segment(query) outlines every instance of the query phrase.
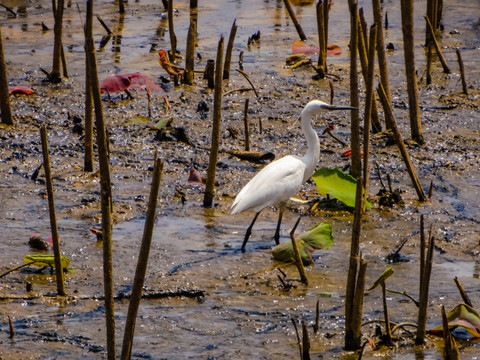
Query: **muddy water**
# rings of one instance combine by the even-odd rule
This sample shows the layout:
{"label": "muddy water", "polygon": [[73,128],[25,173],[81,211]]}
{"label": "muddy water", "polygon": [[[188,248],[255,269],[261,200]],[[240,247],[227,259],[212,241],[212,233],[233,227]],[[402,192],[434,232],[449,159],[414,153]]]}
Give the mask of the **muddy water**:
{"label": "muddy water", "polygon": [[[152,294],[169,291],[204,291],[202,298],[182,296],[143,301],[139,310],[133,350],[134,358],[168,359],[199,358],[279,359],[299,357],[292,318],[311,324],[315,319],[315,303],[320,299],[320,331],[311,338],[313,358],[355,358],[343,350],[344,294],[353,215],[343,208],[322,206],[312,214],[307,207],[292,203],[285,217],[281,241],[285,241],[299,214],[303,215],[298,232],[324,220],[331,223],[336,241],[330,250],[315,253],[315,267],[308,270],[310,287],[300,285],[295,268],[284,268],[290,289],[282,287],[269,252],[277,214],[269,208],[260,215],[245,254],[239,252],[244,232],[253,214],[227,215],[235,194],[261,167],[221,154],[217,175],[220,181],[213,209],[202,209],[203,188],[187,185],[188,168],[193,161],[203,176],[206,171],[213,100],[200,76],[192,88],[168,86],[168,92],[153,94],[153,117],[158,120],[164,115],[163,95],[170,99],[175,126],[183,126],[194,145],[156,140],[154,132],[128,120],[138,114],[147,115],[146,95],[137,92],[135,101],[124,101],[115,95],[113,104],[105,101],[105,115],[109,124],[115,225],[113,230],[115,293],[129,293],[143,228],[155,148],[166,162],[146,285]],[[102,246],[87,229],[100,227],[99,178],[83,172],[82,137],[72,132],[73,116],[83,117],[84,59],[81,22],[75,2],[67,4],[64,41],[71,78],[56,86],[43,83],[40,68],[50,69],[53,31],[41,31],[41,22],[53,29],[50,2],[6,1],[20,15],[14,19],[2,10],[1,25],[11,84],[33,86],[39,95],[11,98],[17,121],[16,129],[2,129],[0,227],[4,232],[0,266],[3,271],[21,265],[23,256],[32,252],[26,243],[33,232],[48,238],[49,221],[42,170],[36,183],[30,177],[42,161],[38,125],[47,123],[54,176],[56,206],[63,253],[71,258],[73,271],[66,275],[68,298],[55,298],[55,279],[46,271],[40,275],[27,269],[2,278],[1,295],[9,299],[1,303],[1,358],[105,358],[105,342],[102,275]],[[427,143],[424,147],[408,146],[425,191],[433,180],[433,198],[425,204],[418,204],[400,156],[383,135],[374,136],[372,158],[380,164],[384,178],[390,173],[394,189],[401,189],[405,205],[380,210],[375,195],[382,186],[372,171],[370,193],[374,206],[364,219],[362,251],[368,262],[367,286],[388,266],[384,259],[404,236],[409,238],[401,254],[410,261],[393,264],[395,272],[388,287],[418,296],[418,233],[420,213],[425,215],[437,240],[428,327],[440,324],[438,304],[450,309],[461,301],[452,279],[458,275],[477,306],[479,267],[478,137],[480,124],[478,51],[480,47],[479,10],[476,0],[467,0],[460,7],[446,1],[441,41],[453,73],[445,76],[435,61],[433,86],[420,85],[423,130]],[[290,125],[310,98],[328,99],[328,83],[311,79],[312,71],[285,69],[284,60],[297,36],[281,1],[212,1],[199,5],[198,34],[199,69],[203,69],[207,58],[214,58],[219,35],[227,37],[234,18],[239,26],[232,59],[237,63],[239,51],[244,51],[245,69],[261,94],[257,101],[251,92],[236,92],[224,97],[222,142],[225,149],[242,148],[241,135],[233,139],[228,128],[241,131],[244,100],[250,98],[253,146],[259,150],[274,151],[277,156],[305,151],[300,130]],[[145,72],[157,81],[159,75],[167,76],[157,63],[157,50],[169,47],[168,25],[161,4],[151,1],[128,3],[125,19],[120,19],[111,3],[97,1],[95,10],[116,34],[117,44],[111,40],[100,49],[104,29],[96,21],[94,32],[101,78],[114,73]],[[397,2],[384,2],[390,26],[384,37],[397,49],[388,55],[395,113],[406,139],[408,134],[400,16]],[[348,65],[349,19],[345,2],[335,2],[330,17],[330,41],[343,48],[342,55],[328,58],[329,70],[340,78],[335,84],[336,103],[348,99]],[[424,351],[414,350],[410,335],[398,332],[397,348],[366,352],[365,357],[436,359],[441,357],[440,342],[430,337]],[[393,322],[416,321],[416,307],[393,293],[388,299]],[[348,162],[339,156],[345,149],[323,134],[321,166],[344,167]],[[315,46],[315,5],[294,6],[306,34]],[[189,12],[187,2],[178,2],[175,28],[181,53],[184,49]],[[425,61],[422,48],[424,3],[416,2],[417,66],[422,77]],[[364,320],[382,320],[380,291],[374,290],[365,299]],[[470,96],[462,96],[454,48],[460,47],[469,77]],[[334,123],[336,135],[349,142],[348,114],[337,114],[327,121]],[[128,302],[120,299],[116,303],[117,344],[121,343]],[[479,351],[477,344],[460,342],[462,358],[474,358]],[[247,81],[233,72],[225,91],[248,87]],[[207,120],[202,120],[195,109],[202,99],[211,107]],[[319,197],[312,182],[298,195],[304,199]],[[260,29],[261,42],[248,47],[247,38]],[[16,333],[12,340],[8,339],[8,316],[12,317]],[[360,2],[371,24],[370,2]],[[376,324],[365,326],[365,335],[373,336]],[[175,190],[179,186],[185,195],[185,204]],[[319,135],[326,121],[317,119]],[[32,283],[33,291],[26,293],[26,282]]]}

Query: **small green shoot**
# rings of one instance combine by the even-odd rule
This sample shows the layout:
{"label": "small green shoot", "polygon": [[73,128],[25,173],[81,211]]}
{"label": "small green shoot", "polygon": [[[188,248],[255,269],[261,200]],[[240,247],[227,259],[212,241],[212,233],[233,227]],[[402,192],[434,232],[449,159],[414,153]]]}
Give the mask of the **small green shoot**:
{"label": "small green shoot", "polygon": [[394,271],[392,267],[390,267],[386,269],[374,283],[368,290],[369,291],[373,290],[374,289],[380,285],[384,284],[385,280],[389,277],[394,273]]}

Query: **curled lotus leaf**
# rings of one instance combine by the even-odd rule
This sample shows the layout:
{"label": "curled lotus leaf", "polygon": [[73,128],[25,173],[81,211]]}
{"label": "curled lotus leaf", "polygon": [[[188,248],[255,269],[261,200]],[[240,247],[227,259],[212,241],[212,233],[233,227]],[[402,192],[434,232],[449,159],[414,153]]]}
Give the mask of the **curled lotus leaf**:
{"label": "curled lotus leaf", "polygon": [[[54,268],[55,266],[55,259],[53,255],[50,255],[40,254],[38,255],[26,255],[23,260],[26,264],[31,263],[35,265],[43,267],[48,266]],[[70,260],[69,258],[65,256],[61,256],[61,263],[62,269],[67,269],[70,264]]]}
{"label": "curled lotus leaf", "polygon": [[[320,249],[328,249],[332,245],[334,240],[331,226],[325,222],[317,224],[305,232],[301,234],[295,239],[304,265],[309,266],[314,264],[312,257],[313,251]],[[290,262],[294,260],[294,253],[293,246],[291,241],[287,241],[275,246],[272,250],[272,255],[277,261]]]}

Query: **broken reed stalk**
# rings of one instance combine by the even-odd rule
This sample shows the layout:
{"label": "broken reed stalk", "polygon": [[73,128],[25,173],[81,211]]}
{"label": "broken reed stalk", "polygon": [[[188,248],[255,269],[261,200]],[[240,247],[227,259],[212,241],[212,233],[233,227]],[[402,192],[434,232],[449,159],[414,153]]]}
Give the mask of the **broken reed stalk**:
{"label": "broken reed stalk", "polygon": [[0,25],[0,105],[1,123],[8,125],[13,126],[14,122],[12,114],[11,107],[10,97],[8,89],[8,80],[6,64],[4,54],[3,47],[3,43],[1,29]]}
{"label": "broken reed stalk", "polygon": [[168,26],[170,39],[171,47],[171,51],[169,56],[172,63],[175,63],[176,58],[177,40],[174,30],[173,11],[173,0],[168,0]]}
{"label": "broken reed stalk", "polygon": [[294,261],[299,273],[301,280],[301,282],[308,286],[308,279],[306,275],[305,269],[300,254],[295,238],[294,234],[297,227],[301,219],[301,217],[299,217],[290,233],[290,238],[292,243],[294,254]]}
{"label": "broken reed stalk", "polygon": [[419,202],[420,201],[424,203],[427,199],[423,190],[420,184],[413,165],[411,161],[409,156],[408,151],[404,143],[400,132],[397,126],[393,115],[393,111],[389,104],[384,90],[381,83],[379,83],[377,89],[377,93],[378,93],[384,108],[385,113],[392,119],[391,128],[393,134],[397,145],[399,149],[417,194]]}
{"label": "broken reed stalk", "polygon": [[[328,48],[328,30],[329,16],[329,12],[332,4],[332,0],[324,0],[323,3],[323,11],[324,21],[323,19],[324,27],[325,47]],[[327,73],[327,66],[325,63],[325,73]]]}
{"label": "broken reed stalk", "polygon": [[[88,54],[94,50],[90,48],[93,44],[92,42],[85,41],[86,57],[85,93],[85,126],[84,149],[85,153],[84,164],[84,172],[93,172],[93,108],[93,104],[92,89]],[[84,32],[87,32],[85,27]]]}
{"label": "broken reed stalk", "polygon": [[[441,13],[441,9],[439,12],[439,7],[441,0],[427,0],[426,7],[426,16],[430,21],[431,24],[434,25],[434,29],[435,31],[439,28]],[[431,39],[432,34],[428,27],[428,25],[426,25],[425,32],[425,43],[426,45],[431,44],[432,38]]]}
{"label": "broken reed stalk", "polygon": [[156,215],[156,208],[163,167],[163,163],[159,159],[155,159],[154,164],[153,177],[150,191],[150,195],[147,210],[146,218],[142,240],[138,257],[137,264],[126,321],[121,356],[121,360],[127,360],[131,358],[132,348],[137,315],[140,304],[146,273]]}
{"label": "broken reed stalk", "polygon": [[[428,249],[425,258],[421,259],[421,263],[423,267],[420,272],[421,276],[420,283],[419,306],[418,313],[417,330],[415,342],[416,345],[423,345],[426,332],[426,325],[428,306],[428,296],[432,265],[433,261],[434,239],[430,230],[428,242]],[[424,227],[421,226],[421,238],[425,239],[424,231]],[[423,252],[425,255],[425,248],[423,248]],[[421,220],[421,225],[424,223]],[[421,257],[422,255],[422,248],[421,250]],[[422,247],[422,240],[421,245]]]}
{"label": "broken reed stalk", "polygon": [[194,20],[190,16],[190,23],[187,36],[187,40],[185,58],[185,70],[183,76],[183,83],[189,85],[193,85],[194,73],[194,61],[195,47],[196,25],[194,24]]}
{"label": "broken reed stalk", "polygon": [[232,25],[226,50],[224,66],[223,71],[223,79],[229,79],[231,62],[233,47],[236,34],[237,30],[236,19],[235,19]]}
{"label": "broken reed stalk", "polygon": [[300,342],[300,337],[297,325],[295,319],[291,318],[292,323],[293,323],[297,339],[297,343],[299,350],[300,356],[300,360],[303,360],[302,345],[301,340]]}
{"label": "broken reed stalk", "polygon": [[61,51],[61,61],[62,65],[63,77],[68,78],[68,70],[66,61],[65,52],[63,45],[63,43],[62,42]]}
{"label": "broken reed stalk", "polygon": [[[358,22],[358,49],[360,61],[361,62],[362,74],[367,88],[368,86],[368,65],[372,60],[375,64],[375,58],[369,57],[370,51],[371,46],[367,42],[368,36],[365,36],[364,25],[366,28],[366,23],[364,24],[365,21],[362,16],[359,15]],[[371,127],[374,133],[378,133],[382,130],[378,114],[377,102],[372,96],[371,112],[369,116],[370,117]],[[360,9],[359,14],[363,14],[363,9]],[[375,51],[373,51],[374,57],[375,55]],[[371,45],[372,41],[369,40]],[[367,92],[368,95],[368,89]]]}
{"label": "broken reed stalk", "polygon": [[309,338],[308,331],[306,324],[303,320],[302,323],[302,345],[303,343],[302,350],[302,360],[309,360],[311,359],[310,354],[310,342]]}
{"label": "broken reed stalk", "polygon": [[354,311],[352,319],[352,327],[353,333],[355,338],[360,338],[359,343],[361,343],[361,332],[362,322],[363,306],[363,302],[365,290],[366,277],[367,263],[363,257],[360,253],[360,260],[357,278],[356,283],[355,294],[353,302],[353,307]]}
{"label": "broken reed stalk", "polygon": [[432,47],[431,42],[426,45],[427,49],[426,60],[426,84],[429,85],[431,84],[432,80],[431,72],[432,62]]}
{"label": "broken reed stalk", "polygon": [[322,0],[319,0],[316,5],[317,26],[319,45],[319,55],[318,59],[317,66],[322,78],[323,78],[327,71],[326,68],[327,51],[327,47],[325,33],[325,29],[324,18],[325,20],[324,11],[324,6]]}
{"label": "broken reed stalk", "polygon": [[439,45],[433,30],[432,25],[428,17],[424,17],[427,23],[427,26],[431,33],[431,38],[439,59],[442,65],[444,73],[446,74],[450,74],[451,73],[448,65]]}
{"label": "broken reed stalk", "polygon": [[410,119],[410,124],[411,136],[413,140],[420,144],[424,144],[420,114],[417,79],[415,64],[414,39],[414,21],[413,17],[414,11],[414,0],[401,0],[402,28],[404,48],[405,71],[407,82],[408,104]]}
{"label": "broken reed stalk", "polygon": [[363,206],[365,206],[368,194],[368,190],[370,173],[369,159],[370,139],[370,131],[372,120],[373,107],[375,100],[373,96],[374,92],[373,81],[374,83],[375,53],[376,31],[376,26],[374,23],[370,29],[369,39],[370,43],[368,49],[369,49],[368,60],[368,66],[365,80],[366,82],[366,97],[365,101],[364,124],[363,151],[363,173],[362,175],[365,183],[364,186],[364,197]]}
{"label": "broken reed stalk", "polygon": [[16,18],[18,16],[16,12],[12,10],[13,9],[3,4],[0,4],[0,6],[4,8],[11,14],[12,14],[12,16]]}
{"label": "broken reed stalk", "polygon": [[368,31],[367,24],[367,23],[365,19],[363,7],[362,6],[359,10],[359,25],[361,28],[362,34],[364,41],[365,47],[365,52],[368,53],[368,36],[367,29]]}
{"label": "broken reed stalk", "polygon": [[314,333],[316,334],[318,332],[319,328],[319,304],[320,300],[317,300],[316,304],[315,321],[313,325]]}
{"label": "broken reed stalk", "polygon": [[[461,52],[459,48],[457,48],[456,51],[457,58],[458,60],[461,77],[462,86],[463,92],[465,95],[468,95],[468,91],[467,86],[465,74],[464,64],[462,59]],[[0,35],[1,37],[1,33]]]}
{"label": "broken reed stalk", "polygon": [[294,25],[301,40],[302,41],[306,41],[307,39],[300,24],[292,7],[289,1],[290,0],[284,0],[284,2],[285,6]]}
{"label": "broken reed stalk", "polygon": [[118,0],[119,6],[119,12],[122,16],[123,14],[124,16],[125,12],[124,0]]}
{"label": "broken reed stalk", "polygon": [[244,71],[244,67],[243,62],[244,51],[242,50],[241,52],[240,50],[238,62],[239,68],[240,70]]}
{"label": "broken reed stalk", "polygon": [[214,77],[215,71],[215,60],[211,59],[210,58],[207,62],[204,72],[204,76],[203,78],[207,80],[207,88],[210,89],[214,89],[215,87],[215,81]]}
{"label": "broken reed stalk", "polygon": [[209,165],[207,175],[206,187],[204,196],[203,205],[205,207],[211,207],[213,203],[217,162],[218,158],[218,152],[220,145],[221,108],[222,96],[222,77],[223,73],[222,68],[223,60],[224,38],[221,36],[218,44],[215,71],[215,81],[214,104],[212,135],[209,159]]}
{"label": "broken reed stalk", "polygon": [[245,101],[244,114],[244,123],[245,143],[245,151],[250,151],[250,139],[249,130],[248,113],[249,103],[249,99],[248,97]]}
{"label": "broken reed stalk", "polygon": [[[374,16],[374,22],[377,26],[377,42],[376,46],[378,62],[380,77],[382,85],[385,90],[388,101],[388,104],[391,104],[391,93],[389,83],[388,69],[387,64],[385,48],[384,40],[384,36],[382,28],[382,11],[380,3],[380,0],[372,0],[372,4]],[[390,129],[389,124],[386,118],[386,128]]]}
{"label": "broken reed stalk", "polygon": [[102,227],[103,249],[103,266],[105,302],[105,311],[107,347],[107,356],[108,360],[112,360],[116,359],[115,325],[114,310],[113,277],[112,252],[112,221],[111,217],[112,205],[112,194],[109,164],[108,141],[104,121],[101,95],[99,85],[95,50],[94,46],[92,29],[93,21],[93,0],[87,0],[86,29],[86,42],[90,42],[88,47],[89,51],[88,56],[92,93],[95,111],[95,122],[97,133],[97,142],[100,173],[101,199]]}
{"label": "broken reed stalk", "polygon": [[392,334],[389,317],[387,301],[386,296],[386,286],[385,281],[382,281],[381,285],[382,289],[382,297],[384,313],[385,327],[385,331],[386,339],[385,337],[386,345],[389,346],[393,345],[392,340]]}
{"label": "broken reed stalk", "polygon": [[456,285],[465,304],[466,304],[473,308],[473,307],[472,303],[465,290],[458,277],[455,277],[454,280]]}
{"label": "broken reed stalk", "polygon": [[12,339],[13,339],[15,333],[14,328],[13,322],[11,317],[9,316],[8,315],[9,327],[9,338]]}
{"label": "broken reed stalk", "polygon": [[358,37],[357,33],[358,27],[358,9],[356,0],[349,0],[351,33],[350,34],[350,97],[351,106],[356,109],[351,110],[351,164],[351,175],[355,178],[361,177],[362,171],[360,148],[360,131],[359,106],[358,79],[357,57],[358,45]]}
{"label": "broken reed stalk", "polygon": [[254,85],[247,74],[242,70],[238,69],[234,69],[239,73],[247,80],[255,94],[258,99],[259,95]]}
{"label": "broken reed stalk", "polygon": [[52,70],[48,77],[48,80],[53,83],[57,83],[61,81],[60,72],[62,61],[62,49],[63,45],[62,40],[62,35],[64,4],[64,0],[52,0],[52,7],[54,18],[54,40],[53,57]]}
{"label": "broken reed stalk", "polygon": [[420,265],[419,290],[419,294],[421,293],[422,289],[422,284],[423,286],[422,279],[424,278],[425,262],[425,254],[426,244],[425,229],[424,216],[425,215],[421,214],[420,219]]}
{"label": "broken reed stalk", "polygon": [[97,19],[106,31],[108,35],[112,35],[113,33],[108,26],[103,20],[101,16],[97,15]]}
{"label": "broken reed stalk", "polygon": [[64,274],[61,263],[61,256],[57,223],[56,217],[54,197],[50,163],[47,132],[46,129],[46,125],[43,125],[40,130],[41,136],[43,159],[43,164],[45,172],[46,183],[49,208],[50,221],[54,255],[57,290],[58,295],[65,296]]}
{"label": "broken reed stalk", "polygon": [[460,358],[458,349],[454,338],[450,332],[446,313],[445,308],[442,304],[441,306],[442,320],[443,330],[443,334],[444,346],[442,359],[447,360],[459,360]]}
{"label": "broken reed stalk", "polygon": [[349,265],[347,279],[345,301],[345,350],[356,350],[361,348],[361,324],[362,308],[363,302],[354,300],[361,294],[356,294],[360,287],[356,285],[360,282],[361,255],[360,254],[360,241],[361,229],[363,192],[363,181],[360,176],[357,180],[356,196],[354,216],[352,231],[351,247],[349,261]]}

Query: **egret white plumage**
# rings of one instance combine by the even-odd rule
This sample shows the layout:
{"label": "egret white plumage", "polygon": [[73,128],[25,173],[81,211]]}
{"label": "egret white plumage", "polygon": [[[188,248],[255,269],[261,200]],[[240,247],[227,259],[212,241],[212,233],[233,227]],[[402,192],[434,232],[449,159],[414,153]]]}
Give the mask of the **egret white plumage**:
{"label": "egret white plumage", "polygon": [[313,116],[325,111],[336,110],[351,110],[356,108],[330,105],[318,100],[312,100],[305,106],[300,115],[301,121],[301,127],[305,137],[307,145],[307,153],[303,156],[288,155],[267,165],[246,184],[237,196],[231,208],[231,214],[235,214],[246,210],[253,209],[256,213],[250,225],[247,229],[241,250],[244,252],[254,224],[263,208],[276,205],[279,210],[278,222],[275,234],[275,242],[279,244],[280,228],[286,201],[297,193],[306,180],[313,174],[320,155],[320,143],[318,135],[312,126],[311,120]]}

